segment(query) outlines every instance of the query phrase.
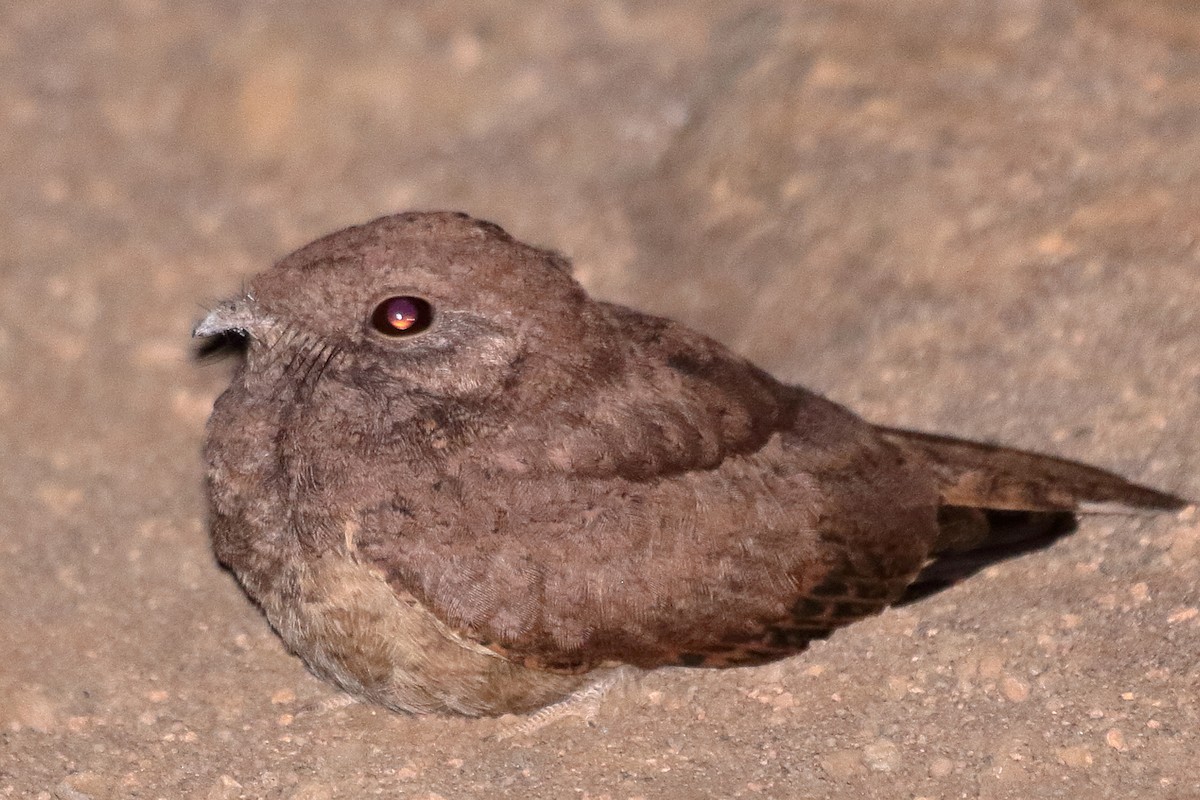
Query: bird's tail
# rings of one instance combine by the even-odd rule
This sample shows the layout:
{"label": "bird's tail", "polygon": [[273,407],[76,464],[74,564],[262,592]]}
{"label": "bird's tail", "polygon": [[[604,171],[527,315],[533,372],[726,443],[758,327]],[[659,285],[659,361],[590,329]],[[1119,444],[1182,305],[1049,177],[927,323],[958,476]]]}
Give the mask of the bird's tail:
{"label": "bird's tail", "polygon": [[935,475],[945,506],[1016,511],[1131,514],[1180,509],[1189,504],[1178,497],[1130,482],[1113,473],[1064,459],[999,446],[892,428],[879,428],[881,434],[900,449],[926,463]]}
{"label": "bird's tail", "polygon": [[940,535],[934,549],[934,558],[915,586],[918,596],[961,579],[996,561],[1042,547],[1075,529],[1076,515],[1093,513],[1140,514],[1182,509],[1188,502],[1173,495],[1133,483],[1115,474],[1072,461],[1004,447],[900,429],[880,428],[880,433],[895,446],[928,466],[936,480],[943,501],[939,513]]}

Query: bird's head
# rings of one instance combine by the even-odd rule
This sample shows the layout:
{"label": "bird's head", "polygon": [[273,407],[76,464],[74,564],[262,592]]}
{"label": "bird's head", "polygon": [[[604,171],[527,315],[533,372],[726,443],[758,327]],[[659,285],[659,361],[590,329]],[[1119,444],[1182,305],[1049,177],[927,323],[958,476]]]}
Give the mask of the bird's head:
{"label": "bird's head", "polygon": [[245,342],[246,360],[241,377],[248,387],[312,389],[317,382],[328,382],[388,398],[416,395],[433,402],[457,399],[489,400],[514,391],[534,394],[568,390],[604,365],[607,325],[559,255],[520,243],[497,226],[455,213],[401,213],[334,233],[298,250],[251,280],[243,296],[219,304],[194,330],[195,337],[234,337]]}

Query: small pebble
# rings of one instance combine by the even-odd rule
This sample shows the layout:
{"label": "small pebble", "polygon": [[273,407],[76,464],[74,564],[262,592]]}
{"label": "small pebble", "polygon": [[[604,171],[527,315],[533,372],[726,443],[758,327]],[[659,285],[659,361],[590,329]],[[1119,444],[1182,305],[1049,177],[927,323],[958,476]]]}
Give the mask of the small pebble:
{"label": "small pebble", "polygon": [[1004,678],[1001,684],[1001,690],[1005,697],[1012,702],[1017,703],[1023,702],[1028,699],[1030,692],[1029,686],[1025,683],[1011,676]]}
{"label": "small pebble", "polygon": [[1057,753],[1058,760],[1063,764],[1069,767],[1076,768],[1083,768],[1093,763],[1093,757],[1087,748],[1083,746],[1071,746],[1073,747],[1060,748]]}
{"label": "small pebble", "polygon": [[285,688],[276,691],[271,695],[270,702],[274,705],[281,705],[293,703],[296,699],[295,692],[291,689]]}
{"label": "small pebble", "polygon": [[1200,608],[1194,607],[1189,607],[1175,610],[1167,619],[1168,624],[1176,624],[1194,619],[1200,615]]}
{"label": "small pebble", "polygon": [[853,750],[844,750],[831,753],[821,758],[819,764],[829,777],[835,780],[844,780],[862,771],[863,767],[861,754]]}
{"label": "small pebble", "polygon": [[900,765],[900,751],[896,744],[886,739],[881,739],[867,746],[863,750],[864,761],[872,770],[880,772],[892,772]]}

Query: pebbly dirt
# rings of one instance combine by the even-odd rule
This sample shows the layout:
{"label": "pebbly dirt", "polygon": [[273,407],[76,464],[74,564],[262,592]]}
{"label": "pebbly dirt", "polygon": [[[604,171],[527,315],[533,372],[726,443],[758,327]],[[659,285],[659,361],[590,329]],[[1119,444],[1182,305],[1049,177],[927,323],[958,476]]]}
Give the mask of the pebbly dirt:
{"label": "pebbly dirt", "polygon": [[945,592],[846,629],[800,656],[763,668],[717,672],[665,670],[628,683],[607,698],[592,726],[570,718],[521,738],[497,740],[505,721],[402,717],[361,705],[330,709],[335,694],[288,654],[208,549],[198,452],[206,416],[229,364],[196,363],[187,333],[209,303],[237,291],[242,278],[321,233],[398,209],[451,207],[496,220],[517,236],[565,251],[595,294],[684,319],[788,379],[808,384],[879,422],[991,439],[1089,461],[1195,499],[1200,489],[1200,8],[1186,0],[818,0],[806,2],[332,2],[167,4],[153,0],[5,3],[0,17],[0,612],[0,796],[26,798],[592,798],[1200,798],[1200,520],[1194,510],[1155,518],[1094,517],[1052,548],[998,565]]}

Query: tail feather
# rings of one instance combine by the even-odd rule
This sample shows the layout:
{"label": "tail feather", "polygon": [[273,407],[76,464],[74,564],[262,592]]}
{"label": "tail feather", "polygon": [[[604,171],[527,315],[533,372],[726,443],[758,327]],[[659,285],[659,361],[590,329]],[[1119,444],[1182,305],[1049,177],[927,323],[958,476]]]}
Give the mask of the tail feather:
{"label": "tail feather", "polygon": [[935,475],[945,506],[1012,511],[1028,511],[1088,513],[1135,513],[1149,511],[1179,510],[1189,503],[1176,496],[1130,482],[1115,474],[1069,460],[988,444],[892,428],[878,428],[881,434],[900,449],[926,463]]}
{"label": "tail feather", "polygon": [[880,433],[901,450],[927,465],[934,475],[943,501],[939,513],[939,536],[930,561],[906,593],[903,603],[915,600],[956,583],[991,564],[1047,546],[1076,529],[1076,515],[1088,513],[1136,514],[1179,509],[1189,504],[1179,497],[1136,484],[1109,472],[1072,461],[1009,448],[905,430],[880,428]]}

